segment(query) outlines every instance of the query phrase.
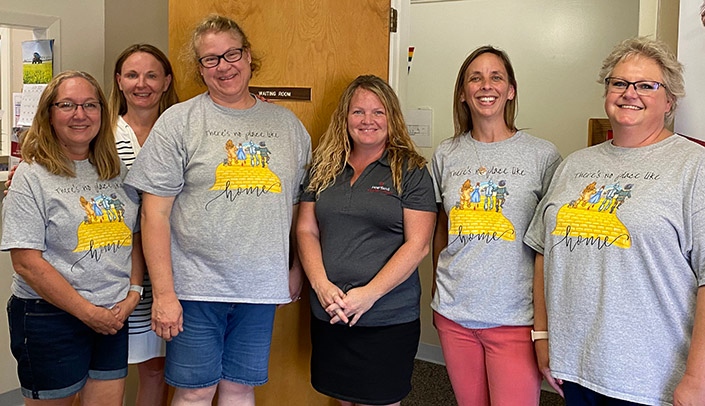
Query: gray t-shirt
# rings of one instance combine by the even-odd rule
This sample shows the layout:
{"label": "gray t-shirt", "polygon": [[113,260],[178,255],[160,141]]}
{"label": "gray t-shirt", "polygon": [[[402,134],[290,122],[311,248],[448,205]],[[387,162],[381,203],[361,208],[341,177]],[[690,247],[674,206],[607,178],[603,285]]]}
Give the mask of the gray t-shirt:
{"label": "gray t-shirt", "polygon": [[532,136],[519,130],[514,136],[500,142],[484,143],[476,141],[468,134],[443,141],[436,150],[432,163],[432,170],[437,202],[442,202],[449,219],[448,244],[439,255],[436,275],[437,289],[432,302],[432,309],[466,328],[487,328],[501,325],[524,326],[533,324],[533,308],[532,291],[534,263],[534,252],[521,241],[537,205],[547,189],[552,175],[561,160],[560,154],[552,143]]}
{"label": "gray t-shirt", "polygon": [[[126,297],[130,282],[132,236],[139,228],[138,209],[139,205],[136,191],[121,184],[127,170],[123,164],[120,176],[109,180],[99,180],[94,167],[88,160],[74,161],[76,177],[72,178],[52,174],[39,164],[20,163],[14,175],[11,186],[3,202],[3,231],[0,249],[7,250],[18,248],[42,251],[42,257],[58,271],[82,297],[97,306],[110,307]],[[11,289],[13,295],[27,299],[37,299],[41,297],[15,272]]]}
{"label": "gray t-shirt", "polygon": [[605,395],[638,403],[658,405],[670,404],[675,387],[683,375],[690,346],[698,287],[705,283],[705,149],[675,134],[656,144],[638,148],[620,148],[608,142],[573,153],[558,168],[546,196],[540,204],[525,237],[525,243],[545,255],[544,273],[549,337],[550,365],[554,377],[577,383]]}
{"label": "gray t-shirt", "polygon": [[310,155],[310,139],[303,125],[289,110],[273,104],[257,101],[253,107],[245,110],[230,109],[215,104],[206,93],[174,106],[160,115],[126,179],[126,183],[153,195],[175,198],[171,215],[171,252],[175,290],[180,300],[257,303],[285,303],[290,301],[288,287],[289,253],[289,235],[292,219],[292,206],[298,203],[301,184]]}

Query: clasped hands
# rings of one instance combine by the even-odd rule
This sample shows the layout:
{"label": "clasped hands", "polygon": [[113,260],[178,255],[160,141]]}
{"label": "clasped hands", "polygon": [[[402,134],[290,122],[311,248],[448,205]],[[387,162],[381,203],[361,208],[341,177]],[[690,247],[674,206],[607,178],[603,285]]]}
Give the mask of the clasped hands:
{"label": "clasped hands", "polygon": [[111,308],[107,308],[99,306],[91,305],[86,313],[78,316],[84,323],[99,334],[108,335],[113,335],[122,329],[127,319],[139,302],[139,295],[129,295]]}
{"label": "clasped hands", "polygon": [[372,295],[368,294],[365,287],[359,287],[351,289],[346,293],[332,283],[328,283],[328,286],[322,292],[316,292],[319,300],[322,306],[331,318],[330,323],[334,324],[342,322],[352,327],[357,323],[362,315],[372,307],[376,300]]}

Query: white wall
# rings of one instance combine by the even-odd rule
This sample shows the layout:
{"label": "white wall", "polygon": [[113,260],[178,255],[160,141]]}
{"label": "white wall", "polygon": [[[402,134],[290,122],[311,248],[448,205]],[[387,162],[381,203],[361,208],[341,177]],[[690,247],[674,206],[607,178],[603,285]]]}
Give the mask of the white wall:
{"label": "white wall", "polygon": [[61,40],[55,44],[55,50],[60,60],[59,70],[76,69],[86,71],[93,75],[99,82],[103,82],[104,42],[104,6],[103,1],[69,0],[56,0],[52,1],[40,0],[0,0],[0,24],[6,16],[20,14],[36,15],[57,18],[60,22]]}
{"label": "white wall", "polygon": [[518,82],[519,107],[518,126],[555,143],[564,155],[586,146],[588,117],[605,117],[602,97],[604,88],[596,82],[601,62],[615,44],[622,39],[637,35],[639,19],[639,0],[588,0],[578,1],[551,0],[468,0],[450,2],[411,4],[411,45],[416,47],[412,68],[409,76],[406,102],[409,107],[431,106],[434,112],[434,145],[453,134],[452,119],[452,92],[458,69],[465,57],[476,47],[490,43],[508,52],[514,66]]}
{"label": "white wall", "polygon": [[112,74],[115,62],[120,53],[129,46],[136,43],[149,43],[157,47],[168,55],[168,0],[105,0],[105,15],[110,17],[105,19],[105,65],[104,69],[105,83],[104,90],[108,95],[112,86]]}
{"label": "white wall", "polygon": [[[0,394],[19,388],[19,382],[16,373],[16,363],[10,352],[7,313],[5,310],[5,306],[10,296],[10,289],[12,270],[9,254],[4,252],[0,254],[0,305],[0,344],[0,369],[4,372],[0,374]],[[0,193],[4,190],[4,186],[0,186]],[[0,233],[3,230],[0,224]],[[2,203],[0,203],[0,210],[2,207]]]}
{"label": "white wall", "polygon": [[705,117],[703,113],[705,106],[705,28],[700,19],[700,7],[703,0],[681,0],[678,53],[679,59],[685,66],[686,97],[680,101],[676,112],[675,125],[675,130],[692,137],[705,140]]}
{"label": "white wall", "polygon": [[[506,50],[512,61],[518,81],[519,108],[518,127],[527,129],[531,134],[553,141],[564,156],[587,145],[587,120],[592,117],[604,117],[603,98],[604,87],[596,81],[602,61],[618,41],[639,34],[639,0],[585,0],[577,1],[555,0],[467,0],[438,2],[412,2],[411,7],[411,36],[409,45],[416,48],[407,84],[405,106],[409,108],[430,107],[433,111],[433,147],[453,134],[452,113],[453,88],[458,69],[467,55],[478,46],[490,44]],[[431,267],[428,260],[420,268],[423,286],[422,309],[422,343],[437,345],[437,337],[431,325],[430,298]],[[426,158],[432,157],[432,148],[423,148]]]}

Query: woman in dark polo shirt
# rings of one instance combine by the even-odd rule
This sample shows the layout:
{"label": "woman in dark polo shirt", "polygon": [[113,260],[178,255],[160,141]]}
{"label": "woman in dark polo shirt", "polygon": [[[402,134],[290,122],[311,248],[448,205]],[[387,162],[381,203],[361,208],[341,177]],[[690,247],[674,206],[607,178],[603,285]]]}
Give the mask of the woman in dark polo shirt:
{"label": "woman in dark polo shirt", "polygon": [[312,384],[316,390],[339,400],[342,405],[368,404],[379,405],[397,405],[409,392],[412,369],[420,332],[419,311],[420,287],[417,266],[428,252],[434,225],[436,208],[432,183],[424,158],[416,152],[405,125],[397,98],[390,86],[377,76],[360,76],[346,88],[315,153],[300,207],[297,231],[300,256],[311,285]]}

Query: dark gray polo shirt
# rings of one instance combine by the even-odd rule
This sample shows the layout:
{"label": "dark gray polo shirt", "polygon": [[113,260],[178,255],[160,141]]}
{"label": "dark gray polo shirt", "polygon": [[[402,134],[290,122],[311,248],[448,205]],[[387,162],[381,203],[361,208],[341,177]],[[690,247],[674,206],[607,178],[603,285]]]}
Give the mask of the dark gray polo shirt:
{"label": "dark gray polo shirt", "polygon": [[[393,182],[391,170],[385,153],[379,160],[370,164],[351,187],[350,182],[353,175],[353,168],[347,165],[334,184],[323,191],[316,201],[314,193],[303,193],[301,201],[316,202],[315,211],[319,227],[323,261],[329,280],[344,291],[368,284],[404,242],[403,208],[433,212],[437,211],[432,181],[428,170],[415,168],[404,172],[402,180],[402,195],[398,194]],[[399,324],[419,319],[420,284],[417,269],[409,278],[380,299],[359,319],[358,326],[377,326]],[[313,290],[311,290],[311,304],[314,315],[324,321],[331,319],[321,306]]]}

